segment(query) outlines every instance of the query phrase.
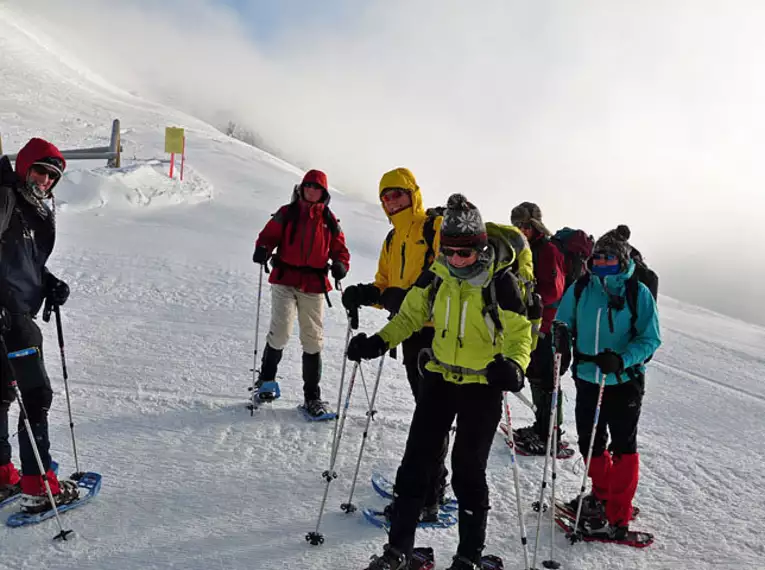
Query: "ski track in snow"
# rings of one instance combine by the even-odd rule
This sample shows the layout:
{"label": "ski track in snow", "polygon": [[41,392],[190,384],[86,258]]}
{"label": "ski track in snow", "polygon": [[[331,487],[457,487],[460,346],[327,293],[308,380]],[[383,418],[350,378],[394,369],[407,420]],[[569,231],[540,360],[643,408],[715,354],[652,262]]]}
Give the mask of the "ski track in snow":
{"label": "ski track in snow", "polygon": [[[104,474],[103,492],[92,504],[62,517],[77,535],[67,543],[54,543],[55,521],[21,529],[0,528],[0,568],[99,569],[364,568],[370,554],[380,552],[386,534],[338,508],[347,499],[366,417],[367,397],[358,377],[321,528],[327,543],[314,548],[303,537],[315,527],[329,457],[333,423],[307,423],[294,407],[301,402],[300,346],[293,336],[280,367],[281,399],[250,414],[245,408],[252,372],[257,272],[250,260],[254,237],[273,210],[288,199],[300,171],[278,159],[226,137],[200,121],[126,93],[95,77],[59,51],[54,41],[27,34],[31,21],[4,5],[0,9],[0,51],[6,54],[0,112],[6,151],[40,133],[65,147],[107,144],[112,118],[122,118],[125,167],[113,173],[92,162],[73,161],[59,189],[59,241],[49,266],[70,283],[73,296],[62,312],[77,442],[81,466]],[[569,545],[561,532],[554,530],[555,556],[566,569],[717,569],[764,566],[765,550],[757,516],[765,511],[762,426],[765,392],[762,387],[765,330],[668,299],[660,300],[665,343],[649,371],[640,438],[642,476],[636,502],[644,509],[634,527],[656,533],[656,544],[645,550],[602,544]],[[387,361],[353,501],[358,505],[384,505],[368,483],[373,469],[392,477],[403,451],[414,404],[400,362]],[[503,555],[507,569],[523,566],[509,451],[498,433],[487,471],[492,501],[486,551]],[[347,284],[371,280],[387,226],[377,206],[336,195],[332,206],[342,220],[354,258]],[[53,453],[65,474],[74,471],[55,329],[43,324],[46,358],[56,395],[50,415]],[[346,325],[338,293],[330,294],[335,308],[326,310],[323,397],[336,407]],[[190,140],[185,184],[164,178],[163,129],[167,124],[185,125]],[[531,555],[537,516],[529,506],[538,496],[543,460],[519,457],[520,481]],[[439,566],[445,568],[457,544],[457,529],[418,532],[418,544],[435,546]],[[558,496],[568,498],[577,491],[584,467],[578,458],[558,462]],[[576,445],[573,418],[574,385],[564,377],[566,435]],[[362,330],[373,332],[386,321],[380,311],[363,310]],[[269,288],[264,282],[260,335],[261,350],[269,322]],[[549,557],[550,520],[542,520],[539,561]],[[512,398],[514,425],[527,425],[532,414]],[[376,362],[363,365],[369,397],[375,382]]]}

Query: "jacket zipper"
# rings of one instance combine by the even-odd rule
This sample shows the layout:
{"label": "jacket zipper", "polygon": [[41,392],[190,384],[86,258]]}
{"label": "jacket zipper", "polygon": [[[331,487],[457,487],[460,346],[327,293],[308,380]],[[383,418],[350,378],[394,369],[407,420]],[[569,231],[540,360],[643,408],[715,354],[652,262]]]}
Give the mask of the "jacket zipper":
{"label": "jacket zipper", "polygon": [[405,266],[406,258],[406,242],[405,240],[402,244],[401,253],[401,264],[400,279],[402,279],[403,281],[404,275]]}

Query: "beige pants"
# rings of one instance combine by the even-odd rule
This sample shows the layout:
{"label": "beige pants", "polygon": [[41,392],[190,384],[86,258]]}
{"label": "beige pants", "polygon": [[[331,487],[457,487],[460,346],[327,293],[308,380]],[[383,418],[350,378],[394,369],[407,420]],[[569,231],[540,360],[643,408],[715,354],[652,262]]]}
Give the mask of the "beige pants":
{"label": "beige pants", "polygon": [[293,287],[275,284],[271,285],[271,319],[267,342],[273,349],[282,350],[287,344],[292,332],[296,315],[299,323],[300,340],[305,353],[314,354],[321,352],[323,345],[323,320],[325,299],[323,294],[304,293]]}

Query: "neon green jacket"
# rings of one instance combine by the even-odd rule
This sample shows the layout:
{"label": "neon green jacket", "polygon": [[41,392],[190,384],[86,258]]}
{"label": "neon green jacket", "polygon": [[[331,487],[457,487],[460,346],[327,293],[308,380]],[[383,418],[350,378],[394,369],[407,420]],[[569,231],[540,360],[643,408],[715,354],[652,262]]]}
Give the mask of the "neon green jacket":
{"label": "neon green jacket", "polygon": [[[508,300],[507,296],[521,297],[516,286],[515,292],[508,292],[498,284],[496,288],[499,301],[499,317],[504,329],[496,334],[494,324],[489,316],[483,314],[484,302],[482,290],[493,277],[495,270],[493,263],[477,277],[470,280],[459,280],[451,275],[441,255],[430,267],[430,271],[442,279],[435,298],[432,309],[435,337],[432,346],[434,358],[427,365],[428,370],[442,374],[445,380],[459,384],[477,383],[486,384],[485,369],[498,353],[513,360],[525,371],[530,361],[531,343],[531,323],[524,315],[502,308],[511,304],[522,304],[521,298]],[[378,334],[392,348],[422,328],[429,319],[431,312],[429,304],[432,283],[425,284],[422,278],[408,293],[399,312]],[[501,263],[496,270],[503,268]]]}

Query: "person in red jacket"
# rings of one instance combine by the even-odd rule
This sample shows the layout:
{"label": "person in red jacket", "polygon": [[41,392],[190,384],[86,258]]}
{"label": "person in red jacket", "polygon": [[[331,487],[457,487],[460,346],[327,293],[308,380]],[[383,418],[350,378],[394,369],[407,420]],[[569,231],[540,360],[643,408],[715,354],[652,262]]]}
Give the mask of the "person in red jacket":
{"label": "person in red jacket", "polygon": [[279,363],[297,317],[300,329],[300,339],[303,349],[302,367],[305,410],[316,418],[327,413],[327,403],[321,400],[320,383],[322,365],[324,297],[331,287],[328,277],[328,270],[336,281],[343,279],[349,270],[350,255],[337,219],[329,209],[329,195],[326,174],[318,170],[309,170],[299,185],[295,187],[292,202],[280,208],[272,217],[260,233],[255,244],[254,262],[265,266],[270,257],[274,268],[269,279],[272,286],[271,320],[257,384],[258,389],[264,382],[275,380]]}
{"label": "person in red jacket", "polygon": [[[565,291],[565,258],[558,248],[550,241],[551,233],[542,222],[542,214],[538,205],[530,202],[523,202],[511,211],[511,223],[522,231],[529,241],[533,258],[534,273],[536,284],[535,292],[540,295],[544,307],[538,344],[531,356],[531,363],[526,371],[536,408],[534,425],[515,430],[516,446],[523,452],[530,455],[544,455],[550,424],[551,402],[554,379],[554,345],[551,330],[557,309],[557,305]],[[562,421],[561,392],[559,392],[557,423],[559,428]]]}

